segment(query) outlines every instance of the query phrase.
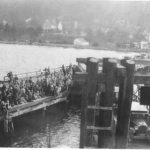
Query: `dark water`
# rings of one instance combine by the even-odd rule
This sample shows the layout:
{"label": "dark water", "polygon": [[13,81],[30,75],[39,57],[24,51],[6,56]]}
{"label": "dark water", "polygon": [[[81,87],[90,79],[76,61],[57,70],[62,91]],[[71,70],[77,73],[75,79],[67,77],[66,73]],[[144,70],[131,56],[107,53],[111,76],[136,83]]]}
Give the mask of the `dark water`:
{"label": "dark water", "polygon": [[9,138],[1,140],[1,147],[32,147],[36,148],[43,147],[43,148],[51,146],[52,147],[66,147],[77,148],[79,147],[80,125],[80,108],[77,106],[71,106],[66,110],[65,105],[66,107],[65,103],[61,103],[50,107],[46,112],[45,117],[43,112],[41,111],[37,111],[33,113],[25,115],[21,117],[14,120],[15,132],[13,136]]}
{"label": "dark water", "polygon": [[[15,130],[14,134],[10,137],[0,139],[0,147],[26,147],[30,148],[31,147],[35,148],[60,147],[67,148],[65,147],[75,148],[79,148],[80,130],[80,107],[75,105],[73,105],[68,108],[66,107],[65,103],[61,103],[50,107],[46,110],[45,116],[42,110],[27,114],[21,117],[16,118],[14,121]],[[128,148],[133,149],[145,149],[150,148],[150,140],[145,140],[138,138],[140,139],[134,139],[130,144],[129,142]]]}

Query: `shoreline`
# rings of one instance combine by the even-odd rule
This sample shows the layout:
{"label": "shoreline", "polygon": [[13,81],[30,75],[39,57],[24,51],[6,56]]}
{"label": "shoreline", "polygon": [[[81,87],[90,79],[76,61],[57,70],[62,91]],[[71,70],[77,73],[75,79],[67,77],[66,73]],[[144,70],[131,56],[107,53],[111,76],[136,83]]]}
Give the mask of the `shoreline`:
{"label": "shoreline", "polygon": [[43,46],[58,47],[68,48],[83,49],[98,50],[114,51],[119,52],[125,52],[129,53],[127,52],[143,53],[147,53],[150,51],[148,50],[132,49],[131,48],[129,49],[117,48],[111,47],[113,48],[101,47],[96,47],[90,46],[88,47],[76,46],[72,44],[64,44],[48,43],[44,43],[32,42],[34,43],[26,42],[10,41],[0,41],[0,44],[5,44],[20,45],[28,45],[33,46],[31,45],[36,46]]}

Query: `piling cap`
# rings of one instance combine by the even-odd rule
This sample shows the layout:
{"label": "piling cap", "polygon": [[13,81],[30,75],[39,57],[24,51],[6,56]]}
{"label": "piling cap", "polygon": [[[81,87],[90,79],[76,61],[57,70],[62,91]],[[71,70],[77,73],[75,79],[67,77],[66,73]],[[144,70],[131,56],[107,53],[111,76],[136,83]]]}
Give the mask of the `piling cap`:
{"label": "piling cap", "polygon": [[109,62],[113,63],[117,63],[117,60],[113,58],[111,58],[110,57]]}
{"label": "piling cap", "polygon": [[131,60],[127,60],[125,61],[129,64],[135,64],[135,62]]}
{"label": "piling cap", "polygon": [[88,60],[95,63],[98,63],[99,60],[97,58],[93,58],[93,57]]}

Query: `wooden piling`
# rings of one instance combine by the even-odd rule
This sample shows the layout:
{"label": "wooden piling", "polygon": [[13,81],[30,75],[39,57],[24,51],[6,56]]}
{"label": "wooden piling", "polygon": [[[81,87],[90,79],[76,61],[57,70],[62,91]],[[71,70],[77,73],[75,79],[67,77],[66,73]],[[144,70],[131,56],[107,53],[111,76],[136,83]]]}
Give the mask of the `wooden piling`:
{"label": "wooden piling", "polygon": [[12,134],[14,133],[14,128],[13,119],[11,118],[9,118],[9,124],[8,125],[9,129],[9,133]]}
{"label": "wooden piling", "polygon": [[86,60],[86,71],[88,74],[89,70],[90,65],[89,64],[89,60],[93,57],[88,57]]}
{"label": "wooden piling", "polygon": [[[87,125],[93,125],[94,117],[95,117],[94,114],[93,109],[92,111],[87,109],[87,106],[90,105],[95,105],[95,100],[97,84],[96,79],[97,81],[98,65],[98,60],[95,58],[88,58],[87,61],[86,66],[87,64],[87,71],[88,75],[87,80],[87,85],[83,85],[82,101],[81,116],[81,123],[80,140],[80,148],[84,148],[86,146],[90,146],[91,144],[91,140],[92,132],[91,130],[87,130]],[[87,86],[87,90],[86,88],[85,86]]]}
{"label": "wooden piling", "polygon": [[98,65],[98,60],[95,58],[91,58],[87,61],[88,71],[88,82],[87,80],[88,84],[88,105],[95,105],[95,98],[97,87],[97,81]]}
{"label": "wooden piling", "polygon": [[128,144],[128,135],[130,120],[130,115],[132,99],[133,91],[133,87],[134,73],[135,65],[133,61],[123,59],[122,61],[121,59],[121,64],[126,67],[126,72],[125,76],[122,76],[120,81],[119,90],[118,108],[117,120],[116,135],[116,148],[127,148]]}
{"label": "wooden piling", "polygon": [[87,85],[86,84],[88,83],[85,83],[83,88],[82,89],[82,94],[81,109],[81,117],[80,132],[80,143],[79,147],[81,148],[85,148],[84,147],[86,136],[86,124],[87,110],[87,106],[86,108],[87,104]]}
{"label": "wooden piling", "polygon": [[[113,59],[104,58],[103,61],[103,73],[105,73],[105,93],[104,91],[103,96],[100,102],[100,106],[107,107],[113,108],[114,99],[115,101],[114,94],[114,89],[116,78],[116,63],[117,61]],[[100,110],[99,117],[99,126],[102,127],[110,127],[110,130],[101,130],[99,131],[98,142],[98,147],[101,148],[113,148],[114,144],[114,141],[112,133],[113,133],[111,128],[112,122],[111,123],[112,117],[112,111],[106,110]]]}
{"label": "wooden piling", "polygon": [[6,135],[9,131],[9,125],[8,112],[6,112],[6,114],[4,116],[4,121],[3,119],[4,123],[4,133],[6,133]]}
{"label": "wooden piling", "polygon": [[[88,100],[87,105],[90,106],[94,106],[95,104],[96,99],[97,87],[97,80],[98,68],[98,64],[99,60],[95,58],[89,58],[87,59],[88,77],[87,81],[88,85],[87,87],[88,89],[87,88],[88,96]],[[87,109],[87,125],[90,126],[95,126],[95,113],[94,111],[96,110],[91,109]],[[94,130],[87,130],[87,133],[86,138],[87,136],[86,142],[86,146],[92,146],[93,144],[92,140],[94,135],[92,134],[94,134]]]}
{"label": "wooden piling", "polygon": [[[46,114],[46,107],[44,107],[42,111],[42,114],[44,118]],[[43,105],[44,105],[44,104],[43,103]]]}

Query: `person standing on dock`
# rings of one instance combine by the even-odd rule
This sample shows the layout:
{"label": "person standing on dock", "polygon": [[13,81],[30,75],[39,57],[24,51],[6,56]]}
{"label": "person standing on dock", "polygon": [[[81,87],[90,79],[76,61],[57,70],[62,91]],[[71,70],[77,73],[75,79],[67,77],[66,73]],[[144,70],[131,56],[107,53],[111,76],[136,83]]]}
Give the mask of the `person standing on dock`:
{"label": "person standing on dock", "polygon": [[1,90],[2,94],[2,101],[6,102],[6,86],[4,82],[2,82],[2,86]]}
{"label": "person standing on dock", "polygon": [[62,65],[62,69],[65,76],[66,75],[66,71],[64,65]]}
{"label": "person standing on dock", "polygon": [[14,103],[15,105],[19,104],[19,95],[20,89],[17,77],[16,79],[14,79],[13,92],[13,97]]}

